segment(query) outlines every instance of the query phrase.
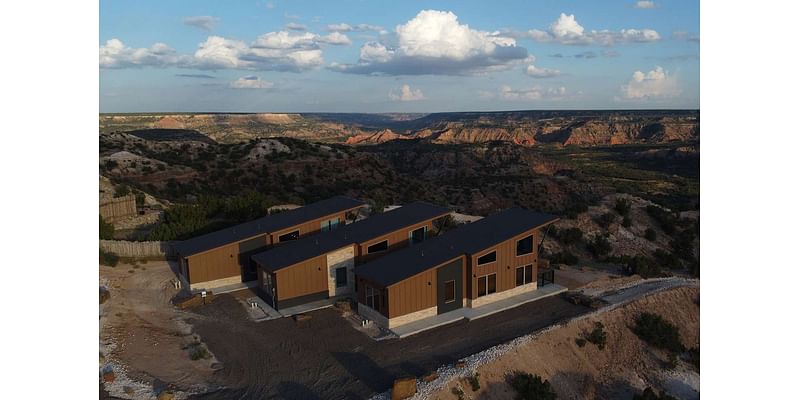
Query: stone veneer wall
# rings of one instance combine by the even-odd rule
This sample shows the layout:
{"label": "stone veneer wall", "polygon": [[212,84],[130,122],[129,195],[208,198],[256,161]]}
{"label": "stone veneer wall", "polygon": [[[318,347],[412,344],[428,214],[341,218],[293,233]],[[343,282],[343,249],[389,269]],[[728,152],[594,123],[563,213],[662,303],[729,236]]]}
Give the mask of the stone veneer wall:
{"label": "stone veneer wall", "polygon": [[538,290],[538,282],[533,282],[504,291],[491,294],[474,299],[467,299],[467,306],[473,308],[488,304],[527,292]]}
{"label": "stone veneer wall", "polygon": [[432,307],[414,312],[397,317],[389,319],[389,329],[393,328],[413,322],[424,318],[433,317],[437,315],[437,306]]}
{"label": "stone veneer wall", "polygon": [[[330,298],[355,293],[354,254],[354,247],[350,246],[330,253],[326,256],[328,268],[328,290]],[[347,286],[336,288],[336,268],[347,267]]]}
{"label": "stone veneer wall", "polygon": [[[238,275],[232,277],[224,278],[211,281],[201,282],[190,285],[190,291],[201,290],[213,290],[214,288],[241,283],[242,283],[242,277]],[[182,280],[185,282],[185,279]]]}

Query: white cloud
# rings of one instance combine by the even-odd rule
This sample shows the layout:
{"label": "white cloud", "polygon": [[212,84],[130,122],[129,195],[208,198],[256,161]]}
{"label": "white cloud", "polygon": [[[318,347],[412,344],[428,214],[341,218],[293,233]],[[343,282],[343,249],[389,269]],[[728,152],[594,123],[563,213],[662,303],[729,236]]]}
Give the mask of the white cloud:
{"label": "white cloud", "polygon": [[345,35],[339,32],[333,32],[327,35],[319,36],[316,40],[320,43],[324,43],[334,45],[348,45],[352,44],[351,40]]}
{"label": "white cloud", "polygon": [[527,89],[513,89],[507,85],[501,86],[499,91],[500,97],[506,100],[516,101],[537,100],[555,100],[562,99],[567,93],[565,86],[546,88],[535,87]]}
{"label": "white cloud", "polygon": [[205,31],[211,31],[219,20],[220,19],[215,17],[209,16],[191,16],[183,18],[184,24],[198,28]]}
{"label": "white cloud", "polygon": [[541,42],[549,42],[570,45],[597,45],[610,46],[621,43],[644,42],[653,42],[662,39],[656,30],[650,29],[622,29],[618,31],[602,30],[594,30],[586,31],[584,27],[579,24],[574,15],[569,15],[561,13],[558,19],[551,24],[548,31],[544,31],[533,29],[521,34],[517,33],[516,36],[526,37]]}
{"label": "white cloud", "polygon": [[516,46],[515,39],[498,34],[471,29],[468,25],[459,23],[457,16],[450,11],[423,10],[405,24],[395,27],[396,45],[391,46],[386,43],[371,41],[361,47],[361,58],[357,64],[332,64],[330,68],[344,72],[368,74],[406,75],[432,74],[455,75],[476,73],[499,69],[506,69],[513,65],[524,61],[528,56],[527,50]]}
{"label": "white cloud", "polygon": [[560,71],[556,69],[541,68],[537,68],[535,65],[531,64],[526,68],[525,73],[530,76],[536,78],[546,78],[558,76],[560,75]]}
{"label": "white cloud", "polygon": [[677,79],[674,75],[671,75],[660,66],[656,66],[654,70],[644,73],[638,70],[634,72],[632,77],[628,84],[621,87],[624,98],[631,99],[648,99],[653,98],[676,97],[681,93]]}
{"label": "white cloud", "polygon": [[252,75],[248,76],[242,77],[230,83],[230,87],[236,89],[269,89],[274,87],[274,83],[272,82],[262,80],[260,77]]}
{"label": "white cloud", "polygon": [[310,32],[294,33],[286,31],[264,33],[251,43],[212,35],[200,44],[194,54],[180,54],[165,44],[157,43],[149,48],[131,48],[126,46],[117,38],[109,40],[99,48],[100,68],[163,67],[173,67],[206,70],[229,69],[290,71],[297,72],[317,68],[324,64],[323,52],[320,45],[348,45],[352,43],[346,35],[336,32],[323,36]]}
{"label": "white cloud", "polygon": [[291,23],[286,24],[286,29],[291,30],[300,31],[304,31],[308,28],[304,25],[299,23],[293,22],[289,22]]}
{"label": "white cloud", "polygon": [[656,5],[654,1],[643,0],[639,0],[634,4],[634,8],[643,9],[652,9],[656,7]]}
{"label": "white cloud", "polygon": [[121,41],[117,39],[111,39],[99,48],[99,66],[102,68],[125,68],[149,66],[160,67],[164,67],[181,64],[188,62],[190,57],[178,55],[175,50],[163,43],[156,43],[149,48],[132,48],[127,46]]}
{"label": "white cloud", "polygon": [[394,89],[389,92],[389,98],[396,101],[416,101],[425,99],[423,92],[419,89],[415,89],[411,88],[408,84],[403,84],[400,89],[398,94]]}
{"label": "white cloud", "polygon": [[363,24],[359,24],[354,26],[346,23],[339,23],[337,24],[333,24],[327,25],[327,30],[331,32],[361,32],[374,31],[378,32],[383,31],[383,27],[377,25]]}

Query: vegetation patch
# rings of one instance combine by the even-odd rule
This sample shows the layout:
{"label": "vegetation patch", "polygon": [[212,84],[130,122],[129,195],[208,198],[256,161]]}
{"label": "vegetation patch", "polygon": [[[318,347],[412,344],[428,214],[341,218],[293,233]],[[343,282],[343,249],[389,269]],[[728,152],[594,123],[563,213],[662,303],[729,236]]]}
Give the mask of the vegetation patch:
{"label": "vegetation patch", "polygon": [[654,347],[674,353],[682,353],[685,349],[680,340],[679,332],[677,327],[665,320],[659,315],[652,313],[644,312],[637,317],[635,321],[635,326],[631,329],[638,337]]}
{"label": "vegetation patch", "polygon": [[120,257],[116,254],[111,252],[106,252],[100,249],[99,254],[99,264],[112,267],[116,267],[120,261]]}
{"label": "vegetation patch", "polygon": [[548,380],[543,380],[541,376],[522,372],[514,372],[509,379],[509,384],[516,392],[515,400],[555,400],[557,396],[552,386]]}
{"label": "vegetation patch", "polygon": [[652,388],[648,387],[640,394],[632,396],[632,400],[678,400],[678,399],[665,393],[664,391],[659,392],[661,393],[656,393]]}
{"label": "vegetation patch", "polygon": [[596,257],[601,257],[606,255],[610,253],[612,249],[612,246],[608,239],[607,235],[598,234],[594,236],[593,240],[587,243],[587,249]]}
{"label": "vegetation patch", "polygon": [[604,326],[600,321],[595,322],[595,326],[592,331],[585,335],[585,339],[589,342],[596,345],[599,350],[603,350],[607,342],[607,334],[604,330]]}
{"label": "vegetation patch", "polygon": [[479,377],[479,373],[475,373],[474,375],[467,378],[467,380],[470,385],[473,392],[479,390],[481,386],[480,387]]}

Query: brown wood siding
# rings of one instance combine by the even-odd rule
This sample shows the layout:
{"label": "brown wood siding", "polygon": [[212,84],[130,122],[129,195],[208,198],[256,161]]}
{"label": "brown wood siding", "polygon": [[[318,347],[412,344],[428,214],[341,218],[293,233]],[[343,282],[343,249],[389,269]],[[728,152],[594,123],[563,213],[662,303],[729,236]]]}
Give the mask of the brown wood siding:
{"label": "brown wood siding", "polygon": [[[427,227],[429,233],[432,228],[432,223],[433,219],[431,219],[389,233],[359,244],[356,254],[356,262],[360,264],[375,259],[392,251],[408,246],[409,240],[409,232],[424,226]],[[372,245],[383,241],[388,240],[388,250],[379,253],[367,254],[367,248]]]}
{"label": "brown wood siding", "polygon": [[[388,287],[389,303],[389,317],[393,318],[437,306],[437,271],[439,267],[450,263],[455,259],[451,259],[446,262]],[[466,269],[463,267],[465,259],[464,255],[457,258],[462,261],[462,282],[466,282]],[[466,290],[465,285],[462,285],[462,293],[460,294],[463,299],[466,295]]]}
{"label": "brown wood siding", "polygon": [[238,256],[238,242],[236,242],[201,254],[188,257],[189,279],[189,283],[194,283],[205,282],[240,275],[241,273]]}
{"label": "brown wood siding", "polygon": [[280,270],[276,272],[276,283],[278,300],[284,300],[328,290],[327,271],[327,262],[326,255],[322,255]]}
{"label": "brown wood siding", "polygon": [[[541,237],[538,228],[516,236],[495,246],[488,248],[474,254],[470,255],[471,271],[469,278],[469,293],[468,298],[473,299],[477,298],[477,281],[479,277],[495,273],[497,274],[496,285],[496,292],[508,290],[516,287],[515,274],[516,267],[532,264],[533,268],[534,279],[536,278],[538,270],[537,260],[538,258],[538,241]],[[522,256],[516,256],[516,242],[521,239],[533,233],[533,253]],[[481,256],[493,250],[497,251],[497,258],[495,262],[478,266],[477,259]]]}
{"label": "brown wood siding", "polygon": [[342,213],[333,214],[294,226],[278,231],[271,233],[271,244],[279,243],[279,236],[293,231],[298,230],[301,238],[320,231],[320,222],[339,217],[340,224],[345,224],[345,218],[346,212],[340,212]]}

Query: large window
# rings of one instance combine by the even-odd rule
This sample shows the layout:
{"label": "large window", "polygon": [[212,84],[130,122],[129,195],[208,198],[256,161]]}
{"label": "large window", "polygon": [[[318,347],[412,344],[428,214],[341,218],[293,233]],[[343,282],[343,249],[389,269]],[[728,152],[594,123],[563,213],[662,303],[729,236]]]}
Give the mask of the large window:
{"label": "large window", "polygon": [[532,282],[533,272],[533,264],[529,265],[523,266],[516,268],[516,286],[519,286],[530,283]]}
{"label": "large window", "polygon": [[334,229],[338,228],[340,221],[339,217],[325,221],[320,222],[320,227],[322,232],[334,230]]}
{"label": "large window", "polygon": [[366,291],[365,289],[366,299],[366,305],[375,310],[380,311],[381,301],[380,291],[370,286],[365,285]]}
{"label": "large window", "polygon": [[376,243],[372,245],[368,246],[367,251],[368,254],[373,253],[384,251],[388,250],[388,242],[389,241],[385,240],[384,241]]}
{"label": "large window", "polygon": [[336,278],[336,287],[343,287],[347,286],[347,267],[340,267],[335,270]]}
{"label": "large window", "polygon": [[486,254],[477,258],[477,263],[479,265],[491,263],[496,261],[496,251],[492,251],[492,252]]}
{"label": "large window", "polygon": [[449,303],[454,302],[456,298],[456,289],[455,280],[445,281],[444,288],[444,302]]}
{"label": "large window", "polygon": [[517,242],[516,255],[519,256],[525,255],[533,253],[533,234],[518,241]]}
{"label": "large window", "polygon": [[279,236],[278,239],[279,242],[283,242],[288,241],[299,239],[300,234],[299,230],[297,230]]}
{"label": "large window", "polygon": [[426,227],[424,226],[409,232],[409,241],[411,245],[423,242],[426,238]]}
{"label": "large window", "polygon": [[478,298],[486,295],[496,293],[496,273],[495,273],[479,277],[477,286],[478,292]]}

